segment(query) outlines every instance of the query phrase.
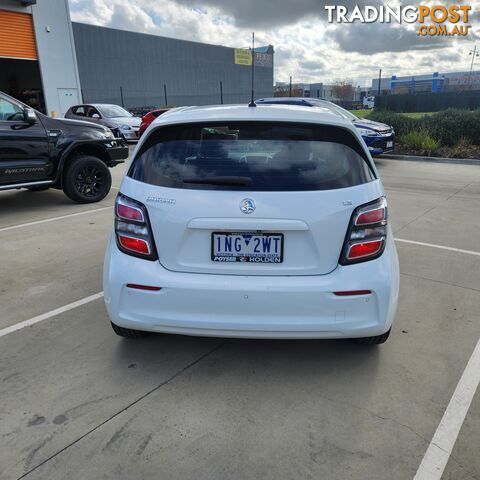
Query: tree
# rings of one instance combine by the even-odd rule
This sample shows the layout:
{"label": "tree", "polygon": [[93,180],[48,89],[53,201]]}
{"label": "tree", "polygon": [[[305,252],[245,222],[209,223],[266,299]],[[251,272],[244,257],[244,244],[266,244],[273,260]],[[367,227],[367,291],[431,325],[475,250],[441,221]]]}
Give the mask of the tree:
{"label": "tree", "polygon": [[346,79],[342,80],[335,81],[331,89],[333,97],[343,100],[353,100],[354,96],[355,89],[353,85],[351,80]]}

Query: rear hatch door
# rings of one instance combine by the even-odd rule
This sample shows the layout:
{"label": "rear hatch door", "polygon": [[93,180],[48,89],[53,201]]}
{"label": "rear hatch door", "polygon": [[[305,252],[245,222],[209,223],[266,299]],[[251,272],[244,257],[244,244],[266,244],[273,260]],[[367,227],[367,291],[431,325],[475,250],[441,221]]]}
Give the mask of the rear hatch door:
{"label": "rear hatch door", "polygon": [[319,125],[257,122],[230,122],[219,124],[190,124],[165,127],[153,133],[139,151],[121,188],[122,192],[146,205],[160,262],[166,269],[181,272],[245,275],[326,275],[337,267],[351,216],[355,207],[380,197],[383,193],[380,181],[376,178],[358,141],[347,129]]}

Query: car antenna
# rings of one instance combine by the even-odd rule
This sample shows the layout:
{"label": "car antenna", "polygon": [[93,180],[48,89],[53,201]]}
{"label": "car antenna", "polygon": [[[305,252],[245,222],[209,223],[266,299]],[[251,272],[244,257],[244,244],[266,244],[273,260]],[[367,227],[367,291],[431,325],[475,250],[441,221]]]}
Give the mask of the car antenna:
{"label": "car antenna", "polygon": [[251,107],[256,107],[256,105],[254,99],[254,71],[255,51],[255,39],[254,32],[252,32],[252,59],[251,72],[252,74],[251,79],[252,83],[251,88],[252,86],[251,95],[251,101],[248,106]]}

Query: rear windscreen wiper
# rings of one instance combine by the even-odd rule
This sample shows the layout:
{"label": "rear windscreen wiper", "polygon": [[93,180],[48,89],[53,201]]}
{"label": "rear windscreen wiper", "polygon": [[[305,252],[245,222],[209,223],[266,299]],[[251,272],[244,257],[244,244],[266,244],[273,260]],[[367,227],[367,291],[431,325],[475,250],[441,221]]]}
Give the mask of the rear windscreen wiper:
{"label": "rear windscreen wiper", "polygon": [[220,185],[245,186],[249,185],[253,182],[251,177],[236,176],[211,176],[213,177],[189,178],[183,179],[183,183],[198,184]]}

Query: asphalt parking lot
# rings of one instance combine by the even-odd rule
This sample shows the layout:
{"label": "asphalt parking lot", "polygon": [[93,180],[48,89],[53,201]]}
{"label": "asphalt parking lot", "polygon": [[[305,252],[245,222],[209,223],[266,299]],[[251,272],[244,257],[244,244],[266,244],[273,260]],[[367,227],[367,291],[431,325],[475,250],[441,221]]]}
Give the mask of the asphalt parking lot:
{"label": "asphalt parking lot", "polygon": [[[401,288],[399,308],[391,337],[385,345],[372,349],[342,341],[256,341],[157,335],[138,341],[126,341],[112,333],[101,296],[101,275],[104,250],[113,219],[114,188],[103,202],[91,205],[74,205],[59,191],[11,191],[0,193],[1,278],[0,282],[0,479],[250,479],[413,479],[417,473],[480,336],[480,167],[381,160],[376,162],[385,185],[400,258]],[[442,478],[460,480],[480,479],[480,395],[477,391],[462,424]],[[115,167],[113,186],[118,187],[125,167]],[[16,330],[15,324],[33,319],[35,324]]]}

